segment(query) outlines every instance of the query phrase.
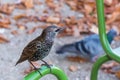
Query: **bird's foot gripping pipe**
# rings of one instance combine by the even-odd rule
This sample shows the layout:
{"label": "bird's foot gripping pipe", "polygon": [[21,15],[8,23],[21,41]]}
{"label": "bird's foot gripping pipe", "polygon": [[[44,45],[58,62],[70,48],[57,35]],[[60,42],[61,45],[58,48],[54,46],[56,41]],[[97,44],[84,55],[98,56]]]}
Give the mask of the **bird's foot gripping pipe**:
{"label": "bird's foot gripping pipe", "polygon": [[45,76],[45,75],[50,74],[54,75],[58,80],[68,80],[67,76],[66,75],[62,70],[55,66],[49,66],[51,67],[51,72],[50,69],[50,68],[46,67],[48,66],[42,65],[40,69],[39,70],[42,75],[41,75],[36,71],[34,71],[24,77],[24,80],[41,80],[39,79]]}

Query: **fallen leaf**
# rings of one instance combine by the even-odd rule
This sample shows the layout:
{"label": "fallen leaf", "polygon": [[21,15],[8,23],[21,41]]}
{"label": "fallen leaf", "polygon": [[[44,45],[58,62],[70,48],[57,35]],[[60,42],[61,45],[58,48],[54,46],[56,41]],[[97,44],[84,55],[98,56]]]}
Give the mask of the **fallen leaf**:
{"label": "fallen leaf", "polygon": [[72,57],[74,56],[68,56],[67,59],[71,61],[83,63],[83,62],[87,62],[88,60],[85,59],[77,56]]}
{"label": "fallen leaf", "polygon": [[84,4],[85,12],[88,14],[92,13],[94,8],[88,4]]}
{"label": "fallen leaf", "polygon": [[3,28],[10,28],[10,26],[9,26],[11,23],[10,19],[6,17],[2,18],[0,18],[0,27]]}
{"label": "fallen leaf", "polygon": [[107,6],[111,6],[113,2],[113,0],[105,0],[104,2]]}
{"label": "fallen leaf", "polygon": [[46,22],[51,23],[59,23],[60,22],[60,18],[51,16],[49,16],[46,20]]}
{"label": "fallen leaf", "polygon": [[14,35],[18,35],[19,34],[17,30],[14,30],[10,33]]}
{"label": "fallen leaf", "polygon": [[7,14],[11,14],[14,9],[14,6],[13,5],[5,4],[4,5],[0,5],[0,12],[3,13]]}
{"label": "fallen leaf", "polygon": [[26,16],[26,14],[20,14],[13,17],[15,18],[13,19],[18,20],[22,18],[25,18]]}
{"label": "fallen leaf", "polygon": [[106,24],[109,24],[113,22],[117,19],[120,14],[119,12],[113,12],[108,19],[107,18]]}
{"label": "fallen leaf", "polygon": [[33,8],[34,4],[33,5],[33,0],[22,0],[22,2],[25,6],[27,9],[32,8]]}
{"label": "fallen leaf", "polygon": [[26,30],[28,28],[22,24],[16,23],[18,24],[16,24],[19,29],[22,30]]}
{"label": "fallen leaf", "polygon": [[0,35],[0,43],[6,43],[10,42],[6,37],[1,34]]}
{"label": "fallen leaf", "polygon": [[[112,63],[107,64],[109,63],[105,64],[103,64],[101,68],[105,73],[114,74],[116,73],[116,70],[114,70],[118,68],[115,68],[120,64],[116,62],[110,62]],[[117,71],[118,71],[119,70],[117,70]]]}
{"label": "fallen leaf", "polygon": [[73,72],[77,71],[78,69],[76,66],[72,65],[70,67],[69,65],[69,70]]}
{"label": "fallen leaf", "polygon": [[110,69],[115,66],[119,65],[119,63],[115,62],[110,62],[112,63],[107,64],[109,63],[105,64],[103,64],[101,68],[102,69]]}
{"label": "fallen leaf", "polygon": [[59,10],[60,6],[59,8],[59,4],[54,3],[54,1],[52,0],[45,0],[45,2],[50,9],[55,10],[53,11]]}
{"label": "fallen leaf", "polygon": [[47,22],[46,21],[48,18],[48,16],[41,16],[39,21],[43,22]]}
{"label": "fallen leaf", "polygon": [[34,4],[37,5],[39,5],[44,4],[38,0],[34,0]]}
{"label": "fallen leaf", "polygon": [[25,5],[23,4],[22,0],[18,0],[14,3],[16,3],[15,6],[15,8],[22,9],[26,9]]}
{"label": "fallen leaf", "polygon": [[67,26],[68,25],[76,25],[77,23],[77,18],[76,20],[75,16],[72,16],[68,17],[64,20]]}
{"label": "fallen leaf", "polygon": [[71,0],[66,0],[66,4],[69,5],[72,10],[77,10],[77,5],[75,1]]}
{"label": "fallen leaf", "polygon": [[116,72],[115,75],[116,77],[120,79],[120,70]]}
{"label": "fallen leaf", "polygon": [[106,24],[109,24],[113,22],[119,18],[120,14],[120,3],[116,5],[113,13],[111,13],[106,22]]}
{"label": "fallen leaf", "polygon": [[31,34],[38,28],[35,27],[30,30],[28,32],[27,30],[27,34]]}

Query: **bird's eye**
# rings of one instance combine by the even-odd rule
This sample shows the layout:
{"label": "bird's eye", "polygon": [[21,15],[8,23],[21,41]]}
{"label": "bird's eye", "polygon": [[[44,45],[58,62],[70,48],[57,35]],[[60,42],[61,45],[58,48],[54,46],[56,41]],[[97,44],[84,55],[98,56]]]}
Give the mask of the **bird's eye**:
{"label": "bird's eye", "polygon": [[57,32],[61,29],[56,29],[55,32]]}

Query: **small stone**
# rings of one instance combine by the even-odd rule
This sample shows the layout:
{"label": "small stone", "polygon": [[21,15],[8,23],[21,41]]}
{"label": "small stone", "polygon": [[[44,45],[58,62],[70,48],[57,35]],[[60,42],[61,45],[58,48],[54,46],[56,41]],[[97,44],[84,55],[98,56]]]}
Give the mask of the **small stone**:
{"label": "small stone", "polygon": [[70,67],[69,65],[69,70],[73,72],[77,71],[78,69],[76,66],[72,65]]}

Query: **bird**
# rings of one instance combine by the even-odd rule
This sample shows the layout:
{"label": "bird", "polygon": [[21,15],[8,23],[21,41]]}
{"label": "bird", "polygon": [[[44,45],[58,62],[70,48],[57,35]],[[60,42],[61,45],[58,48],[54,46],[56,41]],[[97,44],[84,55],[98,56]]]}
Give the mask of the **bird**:
{"label": "bird", "polygon": [[[28,43],[28,44],[23,50],[21,55],[19,59],[16,63],[16,65],[27,60],[28,60],[29,63],[33,66],[35,70],[38,70],[32,63],[31,61],[34,61],[32,62],[40,60],[46,64],[44,65],[48,65],[46,66],[50,67],[47,63],[47,62],[42,59],[45,58],[49,53],[51,49],[54,42],[54,40],[58,33],[62,31],[64,29],[59,27],[58,27],[54,25],[50,25],[52,26],[49,26],[42,31],[41,35],[36,38]],[[39,73],[41,74],[40,71]]]}
{"label": "bird", "polygon": [[[56,54],[65,54],[66,53],[71,54],[75,54],[75,56],[77,56],[78,58],[78,56],[89,61],[94,62],[99,58],[97,57],[99,57],[104,54],[104,51],[101,44],[99,35],[97,34],[92,34],[79,41],[77,41],[73,43],[67,44],[62,46],[58,49],[56,50]],[[118,35],[116,30],[113,28],[112,29],[111,28],[107,34],[107,38],[110,45],[114,39],[114,37]]]}

